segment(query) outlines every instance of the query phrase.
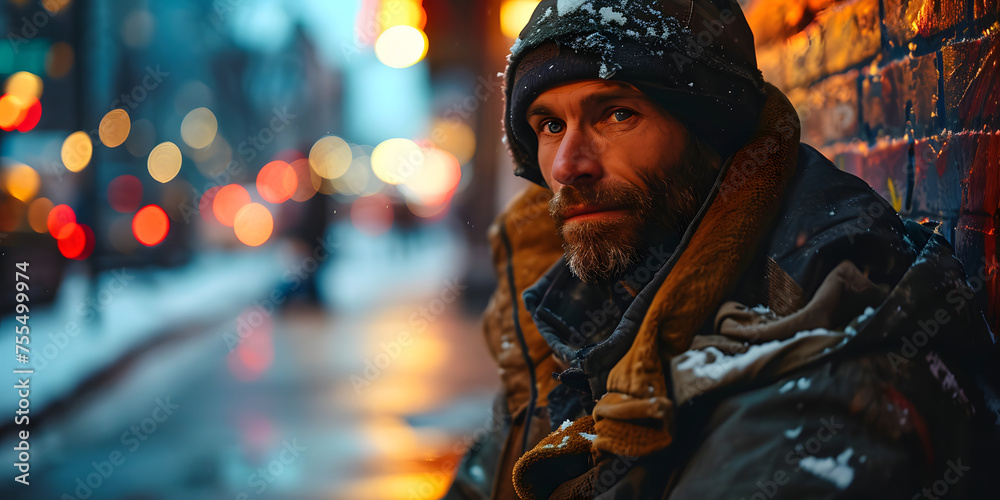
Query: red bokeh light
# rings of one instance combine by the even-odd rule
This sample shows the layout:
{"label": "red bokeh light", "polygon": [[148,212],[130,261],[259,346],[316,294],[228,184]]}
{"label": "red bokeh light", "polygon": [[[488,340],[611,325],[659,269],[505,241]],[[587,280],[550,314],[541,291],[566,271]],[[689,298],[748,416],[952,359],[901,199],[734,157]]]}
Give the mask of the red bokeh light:
{"label": "red bokeh light", "polygon": [[63,256],[70,259],[83,260],[89,257],[92,253],[96,242],[94,234],[92,230],[88,225],[74,223],[67,224],[64,228],[64,237],[58,239],[58,248]]}
{"label": "red bokeh light", "polygon": [[34,97],[29,97],[26,104],[24,106],[26,113],[22,120],[16,126],[17,131],[22,132],[27,132],[35,128],[40,120],[42,112],[42,107],[40,101]]}
{"label": "red bokeh light", "polygon": [[47,219],[47,227],[50,234],[58,240],[67,237],[73,229],[72,225],[76,225],[76,215],[72,208],[65,204],[61,204],[54,207],[49,213]]}

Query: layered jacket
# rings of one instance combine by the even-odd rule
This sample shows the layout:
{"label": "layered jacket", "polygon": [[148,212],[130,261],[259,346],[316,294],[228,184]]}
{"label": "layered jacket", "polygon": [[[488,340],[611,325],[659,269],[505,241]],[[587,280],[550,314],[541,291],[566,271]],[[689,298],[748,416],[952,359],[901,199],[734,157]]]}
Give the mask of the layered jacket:
{"label": "layered jacket", "polygon": [[[899,424],[870,424],[910,449],[919,450],[929,471],[944,463],[946,451],[977,456],[986,465],[996,443],[1000,409],[996,396],[997,343],[974,299],[976,292],[946,239],[929,226],[901,220],[891,206],[859,178],[841,171],[814,149],[799,142],[797,115],[781,93],[771,86],[755,137],[728,159],[701,210],[682,236],[662,239],[628,274],[609,286],[585,285],[569,274],[547,205],[552,193],[536,185],[522,191],[497,218],[489,233],[498,285],[483,318],[486,341],[499,367],[504,390],[494,409],[497,426],[466,455],[448,498],[664,498],[673,490],[709,498],[732,486],[724,479],[685,482],[684,475],[698,478],[713,433],[731,432],[718,412],[728,404],[744,409],[784,398],[790,376],[827,370],[824,381],[855,380],[842,406],[864,422],[889,420],[905,408]],[[943,418],[972,429],[959,438],[928,425]],[[830,374],[835,364],[859,364],[858,376]],[[734,400],[773,386],[774,395],[735,405]],[[865,410],[871,402],[887,398],[889,410]],[[860,389],[874,387],[867,403],[854,401]],[[996,263],[983,261],[973,272],[989,274]],[[727,443],[725,452],[751,452],[749,440],[745,449]],[[951,406],[932,415],[922,415],[942,401]],[[871,467],[891,466],[873,455]]]}

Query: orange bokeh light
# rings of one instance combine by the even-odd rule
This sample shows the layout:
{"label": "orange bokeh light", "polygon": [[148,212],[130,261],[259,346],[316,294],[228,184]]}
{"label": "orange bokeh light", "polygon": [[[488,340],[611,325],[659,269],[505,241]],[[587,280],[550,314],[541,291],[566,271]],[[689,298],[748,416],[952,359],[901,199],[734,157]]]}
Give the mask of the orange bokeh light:
{"label": "orange bokeh light", "polygon": [[273,220],[272,216],[265,206],[257,203],[249,203],[242,207],[235,216],[234,223],[234,228],[237,238],[243,243],[249,246],[258,246],[266,242],[270,237],[273,231]]}
{"label": "orange bokeh light", "polygon": [[25,119],[28,111],[25,100],[21,97],[10,94],[4,94],[0,99],[0,129],[7,131],[14,131]]}
{"label": "orange bokeh light", "polygon": [[69,232],[73,230],[72,226],[76,224],[76,216],[72,208],[64,204],[53,207],[47,218],[47,227],[50,234],[57,239],[61,239],[68,236]]}
{"label": "orange bokeh light", "polygon": [[168,233],[170,225],[168,216],[162,208],[156,205],[148,205],[137,212],[132,221],[132,231],[137,241],[147,246],[155,246],[164,240]]}
{"label": "orange bokeh light", "polygon": [[218,221],[224,225],[233,228],[236,215],[239,210],[251,202],[250,196],[246,189],[237,184],[230,184],[221,188],[216,194],[212,203],[213,211]]}
{"label": "orange bokeh light", "polygon": [[143,188],[141,181],[138,177],[130,175],[121,175],[112,180],[108,185],[107,196],[109,203],[113,209],[121,213],[130,213],[136,210],[139,206],[142,200]]}
{"label": "orange bokeh light", "polygon": [[53,207],[53,203],[48,198],[38,198],[29,203],[28,214],[28,219],[30,227],[37,233],[44,234],[48,231],[47,223],[48,215],[51,211]]}
{"label": "orange bokeh light", "polygon": [[256,182],[257,190],[263,199],[271,203],[282,203],[288,200],[296,193],[298,185],[298,179],[295,170],[286,162],[278,160],[269,163],[262,167],[257,177]]}

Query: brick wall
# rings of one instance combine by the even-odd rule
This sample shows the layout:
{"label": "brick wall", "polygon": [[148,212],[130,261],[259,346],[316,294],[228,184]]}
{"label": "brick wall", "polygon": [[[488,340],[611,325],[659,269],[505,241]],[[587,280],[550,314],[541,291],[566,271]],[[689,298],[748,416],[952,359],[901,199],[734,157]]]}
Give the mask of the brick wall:
{"label": "brick wall", "polygon": [[[969,275],[996,273],[1000,253],[995,232],[1000,223],[1000,117],[1000,64],[998,0],[751,0],[743,7],[755,34],[759,65],[766,79],[784,91],[798,111],[803,125],[802,141],[816,147],[842,169],[863,178],[895,206],[902,216],[917,220],[931,219],[942,222],[941,231],[953,244]],[[1000,333],[1000,279],[987,279],[978,295],[994,331]]]}

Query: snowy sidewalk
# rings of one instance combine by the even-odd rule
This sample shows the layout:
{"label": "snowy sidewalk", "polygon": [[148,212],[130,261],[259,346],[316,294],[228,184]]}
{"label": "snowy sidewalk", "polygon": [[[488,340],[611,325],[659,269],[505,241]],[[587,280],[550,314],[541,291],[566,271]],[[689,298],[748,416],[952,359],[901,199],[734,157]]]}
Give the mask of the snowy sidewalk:
{"label": "snowy sidewalk", "polygon": [[[14,338],[5,336],[9,342],[8,380],[13,384],[17,381],[10,369],[32,369],[30,402],[32,414],[40,413],[54,401],[68,395],[81,381],[115,364],[127,353],[159,336],[181,331],[194,325],[208,325],[235,317],[239,312],[281,285],[282,261],[287,259],[285,247],[279,244],[253,250],[198,254],[184,267],[169,269],[116,269],[99,274],[92,283],[77,269],[69,268],[55,300],[43,306],[31,308],[29,321],[31,342],[29,363],[21,365],[14,362]],[[11,390],[0,393],[0,411],[13,413],[18,403],[18,392]],[[15,321],[13,315],[2,318],[3,325],[12,325]]]}

